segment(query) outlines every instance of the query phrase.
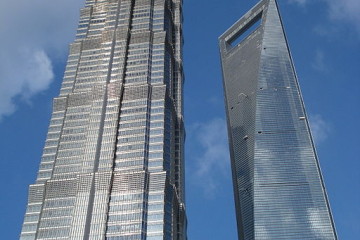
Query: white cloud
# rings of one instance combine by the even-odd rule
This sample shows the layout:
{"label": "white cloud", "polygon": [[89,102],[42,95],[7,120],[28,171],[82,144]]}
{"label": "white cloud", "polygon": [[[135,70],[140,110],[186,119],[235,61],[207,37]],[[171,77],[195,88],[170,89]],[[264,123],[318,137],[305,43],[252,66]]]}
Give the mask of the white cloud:
{"label": "white cloud", "polygon": [[229,152],[227,136],[226,123],[224,119],[219,118],[215,118],[206,123],[196,124],[191,127],[192,134],[199,144],[201,148],[200,149],[201,155],[196,160],[197,169],[194,176],[201,182],[201,186],[205,187],[204,191],[207,196],[213,196],[216,190],[219,186],[222,178],[225,176],[229,176],[231,172],[230,167]]}
{"label": "white cloud", "polygon": [[48,88],[53,78],[53,74],[51,61],[43,50],[25,49],[22,51],[17,51],[17,62],[11,62],[1,61],[2,63],[0,77],[0,120],[2,115],[7,115],[12,114],[15,110],[15,106],[13,100],[14,97],[21,96],[25,99],[28,99],[32,96]]}
{"label": "white cloud", "polygon": [[16,105],[18,101],[30,100],[35,95],[47,89],[54,78],[53,66],[59,59],[63,59],[67,52],[68,43],[74,38],[75,29],[78,19],[79,7],[84,4],[82,0],[56,0],[52,1],[40,0],[35,0],[31,1],[25,0],[2,0],[0,3],[0,46],[2,47],[0,53],[0,120],[5,116],[13,113],[16,109]]}
{"label": "white cloud", "polygon": [[331,125],[327,122],[325,121],[321,115],[317,114],[313,115],[310,115],[309,118],[309,122],[312,134],[315,144],[319,145],[322,142],[326,140],[329,135],[331,131]]}

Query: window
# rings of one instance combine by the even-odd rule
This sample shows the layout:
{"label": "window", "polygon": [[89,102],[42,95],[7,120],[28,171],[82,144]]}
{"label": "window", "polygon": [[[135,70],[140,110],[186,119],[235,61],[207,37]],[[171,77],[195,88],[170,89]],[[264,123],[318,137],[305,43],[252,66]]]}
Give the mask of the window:
{"label": "window", "polygon": [[228,40],[228,45],[229,43],[231,47],[235,47],[236,46],[248,37],[252,33],[261,25],[262,13],[263,12],[261,12],[247,24],[237,33]]}

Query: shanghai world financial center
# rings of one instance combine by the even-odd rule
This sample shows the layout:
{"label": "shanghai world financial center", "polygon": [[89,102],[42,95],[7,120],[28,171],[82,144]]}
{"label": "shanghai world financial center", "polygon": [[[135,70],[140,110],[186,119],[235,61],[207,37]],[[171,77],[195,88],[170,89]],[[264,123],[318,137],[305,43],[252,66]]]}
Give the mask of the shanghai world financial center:
{"label": "shanghai world financial center", "polygon": [[[148,240],[187,240],[187,222],[185,203],[184,148],[185,134],[183,118],[182,13],[182,0],[87,0],[81,11],[75,42],[70,44],[68,60],[59,96],[54,98],[52,115],[36,182],[29,187],[28,202],[20,239],[25,240],[45,239]],[[220,38],[226,100],[232,170],[239,239],[336,239],[335,232],[320,172],[296,79],[276,5],[275,0],[263,0]],[[259,21],[259,26],[245,39],[235,46],[232,41]]]}

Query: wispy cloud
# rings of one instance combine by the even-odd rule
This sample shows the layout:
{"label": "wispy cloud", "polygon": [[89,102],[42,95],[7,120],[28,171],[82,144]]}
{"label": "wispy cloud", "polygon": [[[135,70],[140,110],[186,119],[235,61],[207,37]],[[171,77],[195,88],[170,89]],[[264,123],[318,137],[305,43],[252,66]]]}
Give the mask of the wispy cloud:
{"label": "wispy cloud", "polygon": [[303,6],[309,1],[307,0],[287,0],[291,3],[295,3],[299,5]]}
{"label": "wispy cloud", "polygon": [[316,24],[313,29],[314,33],[318,34],[317,35],[325,37],[330,39],[333,38],[335,37],[333,36],[337,36],[341,35],[341,29],[340,29],[332,24],[326,24],[326,25],[319,23],[320,24]]}
{"label": "wispy cloud", "polygon": [[200,147],[200,156],[196,160],[197,169],[194,177],[198,179],[202,186],[204,186],[204,193],[208,196],[213,196],[221,183],[221,178],[230,175],[230,164],[227,137],[226,123],[224,119],[216,118],[204,123],[198,123],[191,126],[192,135],[196,140]]}
{"label": "wispy cloud", "polygon": [[329,123],[325,121],[321,115],[317,114],[310,114],[309,118],[309,122],[312,134],[315,144],[319,145],[321,143],[325,141],[328,137],[331,131],[331,126]]}
{"label": "wispy cloud", "polygon": [[[337,24],[342,23],[340,24],[345,24],[345,23],[349,26],[355,27],[356,31],[360,34],[360,0],[311,0],[313,1],[305,0],[288,0],[289,3],[294,3],[304,7],[311,3],[316,2],[320,2],[324,3],[324,7],[326,8],[328,13],[328,17],[334,24],[335,20]],[[317,27],[316,31],[320,31],[324,36],[324,31],[325,29]],[[330,29],[333,33],[333,26],[327,26],[327,30]]]}
{"label": "wispy cloud", "polygon": [[0,43],[2,47],[0,54],[0,120],[5,116],[13,113],[16,109],[16,103],[19,101],[30,101],[32,97],[48,88],[54,79],[53,66],[57,59],[63,58],[67,51],[67,46],[73,37],[75,30],[79,9],[84,2],[80,0],[56,0],[52,1],[40,0],[26,1],[28,0],[2,0],[0,3],[0,34],[1,38]]}
{"label": "wispy cloud", "polygon": [[323,0],[328,3],[329,9],[329,17],[335,20],[342,20],[354,26],[355,26],[360,35],[360,1],[358,0]]}
{"label": "wispy cloud", "polygon": [[324,70],[325,72],[327,68],[326,65],[325,60],[325,56],[324,52],[318,49],[315,53],[315,57],[313,62],[312,65],[312,66],[315,70],[323,72]]}

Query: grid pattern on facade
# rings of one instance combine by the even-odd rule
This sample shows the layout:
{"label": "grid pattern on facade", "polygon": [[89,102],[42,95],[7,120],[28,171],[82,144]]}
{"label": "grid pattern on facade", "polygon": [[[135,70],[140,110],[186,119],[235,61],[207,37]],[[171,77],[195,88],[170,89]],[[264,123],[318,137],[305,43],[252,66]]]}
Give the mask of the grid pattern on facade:
{"label": "grid pattern on facade", "polygon": [[36,182],[29,189],[29,199],[20,239],[24,240],[45,239],[92,239],[131,240],[186,239],[186,219],[184,198],[184,161],[183,152],[184,138],[182,90],[183,86],[182,59],[182,0],[86,0],[85,5],[81,10],[79,23],[75,41],[70,46],[68,59],[59,96],[54,99],[52,116]]}
{"label": "grid pattern on facade", "polygon": [[[301,95],[300,90],[275,0],[263,0],[253,8],[220,37],[220,48],[221,52],[226,105],[234,189],[239,236],[240,239],[337,239],[325,190]],[[260,22],[257,26],[252,28],[256,22]],[[238,42],[234,41],[240,37]]]}

